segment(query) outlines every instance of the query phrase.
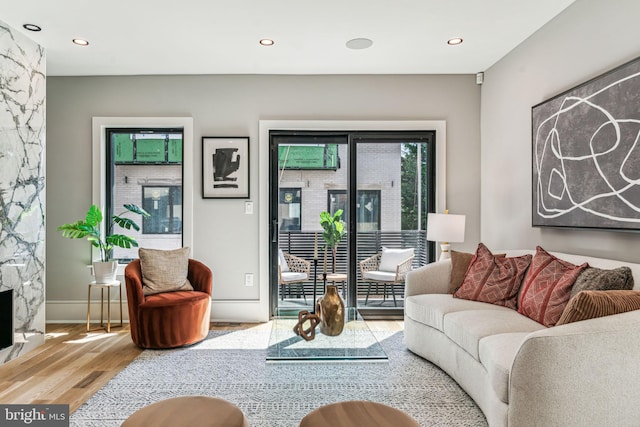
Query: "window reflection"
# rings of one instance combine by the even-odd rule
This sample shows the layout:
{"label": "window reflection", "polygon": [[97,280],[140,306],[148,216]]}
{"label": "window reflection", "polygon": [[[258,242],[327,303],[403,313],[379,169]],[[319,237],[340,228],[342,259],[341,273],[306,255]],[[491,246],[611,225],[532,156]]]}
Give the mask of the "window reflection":
{"label": "window reflection", "polygon": [[156,186],[143,186],[143,208],[152,215],[143,220],[143,234],[178,234],[182,232],[182,188],[177,186],[158,187]]}

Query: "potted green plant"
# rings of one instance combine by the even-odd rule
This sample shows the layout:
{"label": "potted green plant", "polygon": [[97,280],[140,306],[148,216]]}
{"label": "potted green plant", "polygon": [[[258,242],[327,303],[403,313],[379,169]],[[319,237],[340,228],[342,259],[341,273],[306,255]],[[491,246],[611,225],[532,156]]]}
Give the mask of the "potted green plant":
{"label": "potted green plant", "polygon": [[[148,218],[150,214],[143,209],[133,204],[124,204],[125,211],[118,215],[114,215],[108,223],[103,224],[103,215],[101,209],[94,204],[90,207],[84,219],[72,223],[60,225],[57,230],[62,232],[62,236],[73,239],[87,238],[94,248],[99,248],[100,260],[93,262],[95,280],[99,283],[106,283],[115,280],[117,260],[110,260],[111,250],[115,247],[127,248],[138,247],[138,243],[133,237],[113,232],[116,225],[127,230],[133,229],[139,231],[141,227],[133,220],[122,215],[129,213],[138,214]],[[101,225],[105,225],[105,234],[101,232]]]}
{"label": "potted green plant", "polygon": [[343,213],[343,209],[339,209],[332,215],[326,211],[320,212],[320,225],[322,226],[323,230],[322,236],[326,244],[325,249],[325,261],[324,270],[326,274],[326,250],[331,248],[332,256],[332,272],[335,274],[336,270],[337,248],[345,233],[344,222],[340,219]]}

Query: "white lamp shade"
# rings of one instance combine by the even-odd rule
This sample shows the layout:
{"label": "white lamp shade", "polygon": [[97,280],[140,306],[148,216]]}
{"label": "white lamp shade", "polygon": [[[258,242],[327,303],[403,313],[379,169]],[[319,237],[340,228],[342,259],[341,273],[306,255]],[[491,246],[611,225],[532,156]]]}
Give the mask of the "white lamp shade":
{"label": "white lamp shade", "polygon": [[441,242],[463,242],[465,233],[465,222],[466,216],[464,215],[445,214],[429,213],[427,220],[427,240]]}

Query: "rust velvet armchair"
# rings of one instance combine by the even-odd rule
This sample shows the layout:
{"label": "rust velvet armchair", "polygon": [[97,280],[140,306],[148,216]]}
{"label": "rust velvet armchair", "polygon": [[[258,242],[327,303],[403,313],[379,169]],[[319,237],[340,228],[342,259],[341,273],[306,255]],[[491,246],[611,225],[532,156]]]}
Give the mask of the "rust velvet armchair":
{"label": "rust velvet armchair", "polygon": [[154,349],[179,347],[196,343],[203,340],[208,334],[210,323],[210,315],[212,284],[212,272],[205,264],[193,259],[188,259],[188,272],[187,277],[194,290],[183,290],[145,295],[143,289],[143,278],[140,258],[128,263],[125,269],[125,275],[131,336],[134,343],[140,347]]}

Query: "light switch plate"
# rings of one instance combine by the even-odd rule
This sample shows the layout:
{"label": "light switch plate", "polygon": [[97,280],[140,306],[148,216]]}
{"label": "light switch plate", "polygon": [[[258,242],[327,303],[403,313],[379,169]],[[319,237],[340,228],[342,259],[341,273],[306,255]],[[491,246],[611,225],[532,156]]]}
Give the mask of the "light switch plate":
{"label": "light switch plate", "polygon": [[253,202],[251,201],[246,201],[245,204],[245,214],[253,214]]}
{"label": "light switch plate", "polygon": [[254,274],[252,273],[245,273],[245,286],[250,287],[252,287],[254,284]]}

